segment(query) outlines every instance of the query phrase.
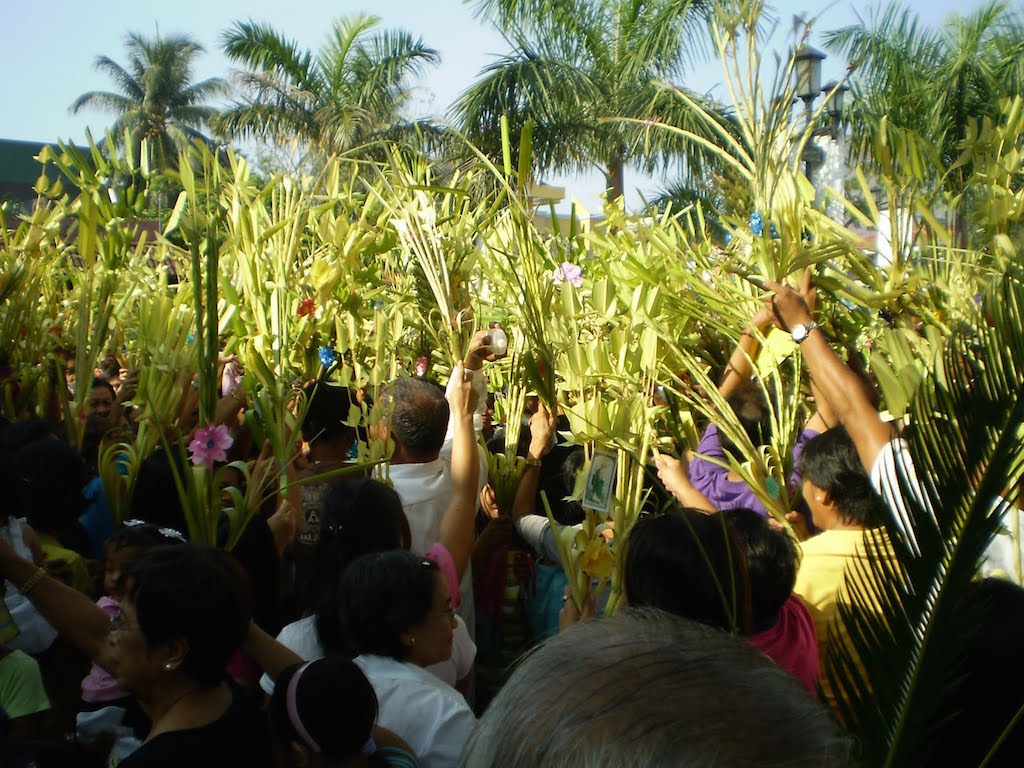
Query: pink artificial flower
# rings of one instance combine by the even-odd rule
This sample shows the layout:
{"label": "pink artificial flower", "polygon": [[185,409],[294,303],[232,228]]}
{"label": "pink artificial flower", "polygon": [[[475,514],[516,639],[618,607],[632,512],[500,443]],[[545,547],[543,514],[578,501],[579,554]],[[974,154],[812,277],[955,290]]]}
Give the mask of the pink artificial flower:
{"label": "pink artificial flower", "polygon": [[188,448],[191,453],[191,460],[194,465],[204,464],[208,469],[212,469],[214,463],[226,461],[226,450],[232,446],[233,439],[225,425],[217,425],[209,424],[205,427],[197,428],[194,437]]}
{"label": "pink artificial flower", "polygon": [[427,371],[429,363],[426,356],[420,356],[415,363],[415,373],[417,377],[423,378]]}
{"label": "pink artificial flower", "polygon": [[555,269],[552,275],[552,279],[555,284],[560,284],[564,281],[568,282],[578,288],[583,285],[582,268],[569,262],[563,262],[560,266]]}

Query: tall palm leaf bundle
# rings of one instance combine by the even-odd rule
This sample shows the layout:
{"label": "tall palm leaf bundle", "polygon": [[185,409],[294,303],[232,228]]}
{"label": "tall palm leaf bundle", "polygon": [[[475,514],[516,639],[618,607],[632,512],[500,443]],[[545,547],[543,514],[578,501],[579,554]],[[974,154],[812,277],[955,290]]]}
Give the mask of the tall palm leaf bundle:
{"label": "tall palm leaf bundle", "polygon": [[[1018,270],[993,283],[984,300],[985,317],[978,316],[976,326],[961,328],[948,344],[935,371],[919,386],[910,408],[912,428],[907,437],[921,491],[917,492],[908,472],[898,473],[908,514],[903,524],[892,518],[885,524],[896,558],[870,558],[847,571],[846,584],[851,601],[838,607],[845,632],[831,633],[825,672],[832,687],[839,692],[839,716],[861,744],[863,765],[940,764],[944,756],[933,753],[937,738],[955,713],[954,699],[962,682],[955,673],[970,643],[975,642],[981,606],[965,604],[963,596],[976,573],[983,551],[1002,523],[997,498],[1016,499],[1024,467],[1024,402],[1018,397],[1024,382],[1024,283]],[[961,738],[976,738],[976,734],[961,734]]]}

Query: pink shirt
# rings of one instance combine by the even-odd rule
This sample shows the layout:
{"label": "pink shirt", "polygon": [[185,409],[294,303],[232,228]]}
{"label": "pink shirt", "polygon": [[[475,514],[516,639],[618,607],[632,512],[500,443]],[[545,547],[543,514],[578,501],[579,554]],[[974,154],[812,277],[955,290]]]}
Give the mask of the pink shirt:
{"label": "pink shirt", "polygon": [[747,637],[747,641],[792,674],[816,697],[819,677],[819,649],[813,621],[807,608],[797,595],[791,594],[780,610],[776,624],[767,630]]}
{"label": "pink shirt", "polygon": [[[82,700],[89,703],[109,702],[128,697],[128,693],[119,688],[115,678],[106,671],[94,663],[90,671],[81,684]],[[99,599],[96,604],[109,615],[113,616],[119,608],[119,603],[111,598],[104,596]]]}

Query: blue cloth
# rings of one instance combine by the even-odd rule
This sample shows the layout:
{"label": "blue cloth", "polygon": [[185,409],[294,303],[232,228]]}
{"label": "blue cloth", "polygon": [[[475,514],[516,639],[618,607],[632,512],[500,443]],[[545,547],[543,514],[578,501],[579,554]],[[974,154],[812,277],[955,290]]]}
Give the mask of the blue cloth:
{"label": "blue cloth", "polygon": [[562,607],[564,590],[568,583],[567,578],[561,565],[535,562],[535,592],[526,588],[524,610],[535,642],[541,642],[557,634],[559,630],[559,613]]}
{"label": "blue cloth", "polygon": [[90,556],[94,559],[102,559],[102,549],[104,544],[115,532],[111,513],[105,495],[102,484],[99,477],[95,477],[88,482],[83,490],[83,495],[86,501],[86,510],[79,518],[79,522],[85,530],[93,547],[93,551]]}

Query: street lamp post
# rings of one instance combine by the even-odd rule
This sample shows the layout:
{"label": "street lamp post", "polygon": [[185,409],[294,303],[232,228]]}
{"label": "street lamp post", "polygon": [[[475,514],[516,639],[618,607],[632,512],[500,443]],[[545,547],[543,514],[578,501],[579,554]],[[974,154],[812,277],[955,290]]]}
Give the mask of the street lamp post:
{"label": "street lamp post", "polygon": [[843,103],[845,93],[849,90],[848,86],[833,81],[823,87],[821,85],[821,67],[826,54],[804,43],[799,46],[794,55],[796,85],[795,86],[796,96],[804,102],[806,125],[810,128],[813,115],[813,103],[820,94],[825,93],[828,99],[826,109],[831,121],[828,128],[812,132],[810,139],[806,142],[801,157],[805,165],[805,176],[814,185],[816,172],[825,163],[825,151],[814,142],[814,137],[821,135],[828,135],[835,141],[840,134]]}

